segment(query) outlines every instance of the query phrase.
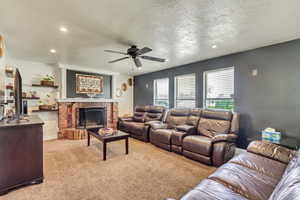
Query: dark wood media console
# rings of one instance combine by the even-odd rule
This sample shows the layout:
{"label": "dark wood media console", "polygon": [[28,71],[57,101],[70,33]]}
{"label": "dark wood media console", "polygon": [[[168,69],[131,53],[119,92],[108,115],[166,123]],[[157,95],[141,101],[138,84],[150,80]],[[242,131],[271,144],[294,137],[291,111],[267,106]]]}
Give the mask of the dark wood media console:
{"label": "dark wood media console", "polygon": [[14,122],[8,123],[4,122],[0,122],[0,191],[0,195],[6,194],[9,190],[14,189],[21,186],[32,184],[42,183],[43,181],[43,121],[36,116],[29,116],[28,121]]}

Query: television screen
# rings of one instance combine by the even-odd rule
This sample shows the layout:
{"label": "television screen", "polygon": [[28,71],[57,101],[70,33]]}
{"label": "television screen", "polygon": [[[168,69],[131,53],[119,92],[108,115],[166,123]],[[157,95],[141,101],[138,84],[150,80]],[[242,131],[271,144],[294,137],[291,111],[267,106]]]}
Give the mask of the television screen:
{"label": "television screen", "polygon": [[16,69],[15,77],[14,82],[14,91],[15,105],[15,109],[16,119],[20,119],[20,115],[22,114],[22,79],[20,73],[18,69]]}

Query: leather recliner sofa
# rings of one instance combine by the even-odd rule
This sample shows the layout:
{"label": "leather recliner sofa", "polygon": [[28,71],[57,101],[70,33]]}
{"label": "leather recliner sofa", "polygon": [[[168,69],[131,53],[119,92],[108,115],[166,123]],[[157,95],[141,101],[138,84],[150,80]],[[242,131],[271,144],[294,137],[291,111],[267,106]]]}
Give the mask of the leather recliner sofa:
{"label": "leather recliner sofa", "polygon": [[182,144],[183,152],[182,150],[183,155],[187,157],[210,165],[219,166],[226,162],[234,156],[235,150],[235,142],[239,129],[239,116],[237,113],[233,113],[229,111],[221,111],[203,110],[198,124],[196,134],[184,137]]}
{"label": "leather recliner sofa", "polygon": [[244,200],[248,199],[253,200],[295,200],[299,199],[300,193],[300,150],[297,152],[275,144],[259,141],[253,141],[248,147],[246,152],[239,155],[230,160],[229,162],[223,165],[207,178],[201,181],[197,186],[182,197],[181,200],[213,200],[217,199],[228,200]]}
{"label": "leather recliner sofa", "polygon": [[147,142],[149,142],[149,132],[150,124],[153,122],[159,122],[161,121],[163,117],[165,112],[165,108],[162,106],[136,106],[135,108],[134,117],[119,118],[118,123],[118,129],[125,132],[129,133],[131,137]]}
{"label": "leather recliner sofa", "polygon": [[233,113],[229,111],[220,111],[204,110],[198,108],[194,109],[173,109],[168,113],[166,122],[155,123],[151,124],[150,133],[150,142],[158,147],[181,154],[187,157],[210,165],[219,166],[231,159],[235,152],[235,140],[236,140],[239,128],[239,116],[237,113]]}

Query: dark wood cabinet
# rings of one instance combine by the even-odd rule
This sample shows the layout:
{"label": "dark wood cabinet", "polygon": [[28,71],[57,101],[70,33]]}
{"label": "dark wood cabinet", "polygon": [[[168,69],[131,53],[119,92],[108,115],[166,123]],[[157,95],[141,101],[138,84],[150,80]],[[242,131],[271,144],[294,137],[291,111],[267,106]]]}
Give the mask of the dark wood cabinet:
{"label": "dark wood cabinet", "polygon": [[32,184],[41,183],[43,179],[43,121],[36,116],[29,116],[28,121],[14,122],[8,123],[4,122],[0,122],[0,194],[5,194],[11,189],[25,185]]}

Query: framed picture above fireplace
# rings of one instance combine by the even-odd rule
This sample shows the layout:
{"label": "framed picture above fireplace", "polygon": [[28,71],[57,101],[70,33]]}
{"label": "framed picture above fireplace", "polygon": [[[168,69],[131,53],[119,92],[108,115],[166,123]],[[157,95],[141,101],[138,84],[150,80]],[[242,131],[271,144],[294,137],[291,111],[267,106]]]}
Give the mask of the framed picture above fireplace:
{"label": "framed picture above fireplace", "polygon": [[102,94],[103,92],[103,77],[101,76],[92,75],[76,74],[76,93],[79,94]]}

